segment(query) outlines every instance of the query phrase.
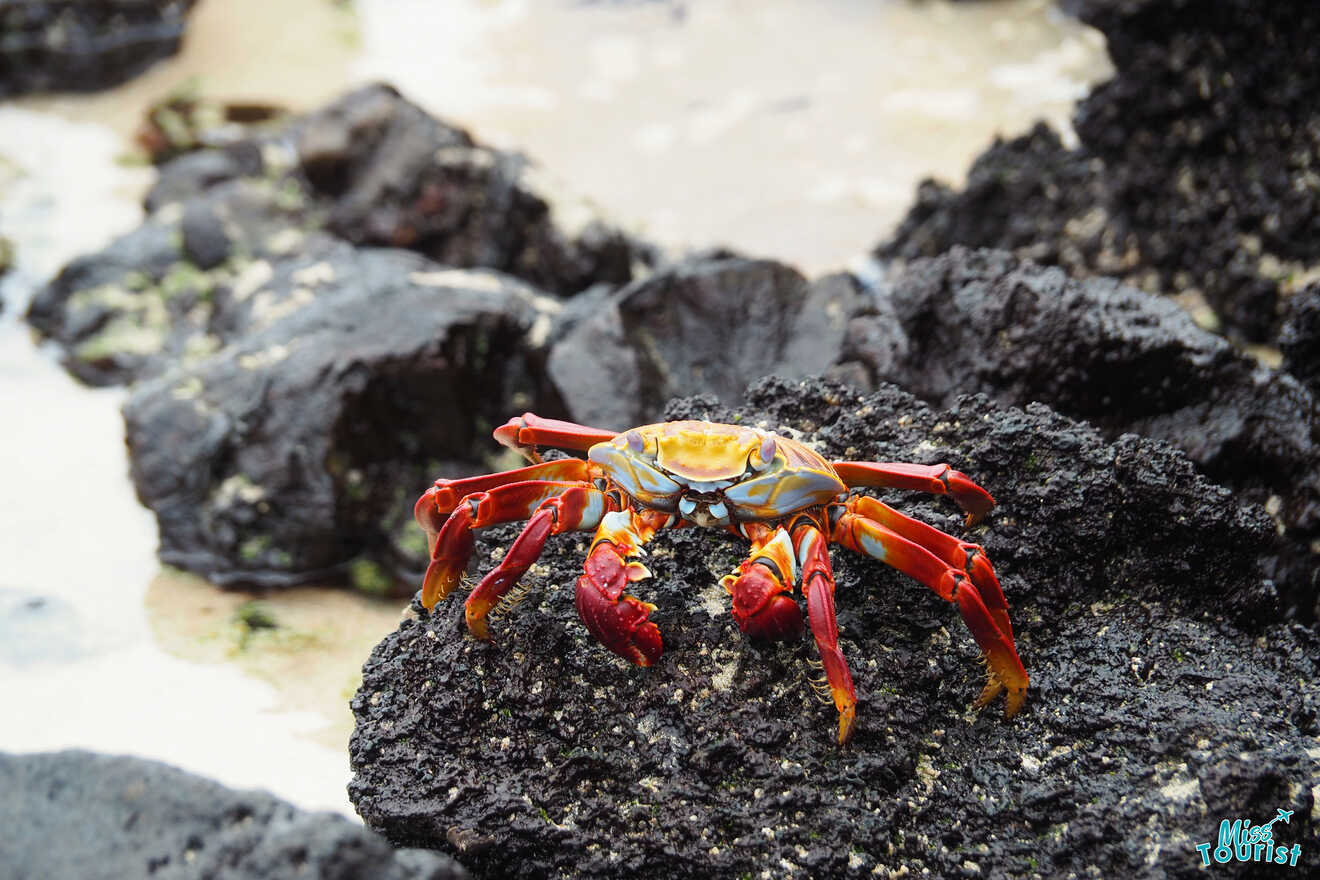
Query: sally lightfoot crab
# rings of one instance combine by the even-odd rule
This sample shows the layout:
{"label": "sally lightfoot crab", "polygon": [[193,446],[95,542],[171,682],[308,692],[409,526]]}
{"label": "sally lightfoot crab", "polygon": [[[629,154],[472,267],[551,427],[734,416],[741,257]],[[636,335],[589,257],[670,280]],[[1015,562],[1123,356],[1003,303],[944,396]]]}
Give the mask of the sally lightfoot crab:
{"label": "sally lightfoot crab", "polygon": [[[989,560],[979,546],[959,540],[852,489],[860,487],[903,488],[948,495],[966,512],[968,526],[982,518],[995,504],[988,492],[945,464],[830,462],[798,441],[748,427],[699,421],[657,423],[617,433],[526,414],[495,430],[495,439],[533,461],[532,466],[466,479],[440,479],[416,502],[415,517],[428,534],[432,557],[422,587],[421,602],[430,609],[457,587],[473,550],[472,529],[526,519],[525,527],[500,561],[471,592],[466,603],[466,623],[475,637],[489,639],[487,616],[539,556],[549,535],[594,529],[584,573],[576,582],[576,606],[589,631],[604,647],[641,666],[652,665],[663,651],[659,629],[649,618],[655,606],[624,592],[628,585],[648,577],[643,547],[659,529],[696,526],[724,529],[752,541],[750,556],[721,581],[732,597],[732,616],[744,633],[766,639],[792,639],[803,632],[802,615],[790,592],[800,582],[829,691],[839,714],[838,743],[846,743],[853,732],[856,696],[849,668],[839,646],[834,601],[835,585],[827,549],[832,542],[882,561],[915,578],[958,607],[987,662],[988,681],[974,705],[981,707],[1006,690],[1005,717],[1012,717],[1023,705],[1029,680],[1016,651],[1005,597]],[[587,452],[587,458],[540,459],[540,446]]]}

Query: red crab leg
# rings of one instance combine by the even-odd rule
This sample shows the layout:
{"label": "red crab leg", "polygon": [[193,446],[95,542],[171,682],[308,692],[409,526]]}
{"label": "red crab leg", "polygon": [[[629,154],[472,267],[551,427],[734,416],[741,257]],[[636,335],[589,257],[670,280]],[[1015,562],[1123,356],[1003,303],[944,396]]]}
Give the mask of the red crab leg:
{"label": "red crab leg", "polygon": [[537,446],[551,446],[564,449],[583,451],[598,443],[613,439],[618,432],[593,428],[566,421],[543,418],[531,413],[525,413],[521,416],[515,417],[494,431],[494,437],[499,443],[518,452],[533,462],[542,460],[536,450]]}
{"label": "red crab leg", "polygon": [[811,629],[817,645],[827,681],[839,716],[838,744],[846,744],[851,737],[855,719],[856,694],[847,662],[838,644],[838,630],[834,603],[835,584],[828,554],[828,542],[816,523],[801,521],[793,530],[792,537],[798,561],[802,569],[802,591],[806,595]]}
{"label": "red crab leg", "polygon": [[773,529],[761,524],[746,524],[740,532],[753,540],[752,551],[736,571],[722,578],[721,583],[732,595],[732,615],[741,630],[750,636],[771,640],[781,640],[799,636],[803,629],[802,614],[790,594],[796,581],[797,562],[791,538],[783,526]]}
{"label": "red crab leg", "polygon": [[850,506],[852,510],[928,550],[950,566],[966,572],[979,592],[999,631],[1013,644],[1012,628],[1003,591],[988,557],[980,546],[959,540],[925,523],[910,517],[875,499],[865,496],[855,496]]}
{"label": "red crab leg", "polygon": [[458,586],[473,549],[472,529],[526,519],[545,502],[559,496],[568,496],[555,517],[564,524],[558,531],[593,527],[605,510],[606,496],[586,484],[568,481],[529,480],[493,487],[488,491],[474,492],[462,498],[437,529],[433,529],[435,516],[419,502],[417,520],[428,532],[431,548],[431,560],[424,578],[421,599],[423,605],[430,609]]}
{"label": "red crab leg", "polygon": [[[882,561],[922,582],[947,601],[957,604],[965,622],[982,651],[988,665],[988,684],[975,702],[976,707],[983,706],[1007,687],[1005,716],[1010,717],[1021,709],[1029,680],[1010,637],[998,628],[977,587],[966,573],[940,559],[929,550],[858,512],[859,501],[855,496],[846,503],[834,524],[831,537],[833,541],[855,551]],[[831,510],[832,520],[838,509],[837,505]]]}
{"label": "red crab leg", "polygon": [[840,478],[850,487],[870,487],[908,489],[951,496],[967,514],[966,524],[970,526],[981,520],[996,504],[989,493],[960,472],[952,469],[948,464],[922,465],[899,462],[878,463],[866,462],[831,462],[833,467]]}
{"label": "red crab leg", "polygon": [[419,497],[414,509],[415,517],[431,537],[440,531],[448,514],[456,508],[461,500],[470,495],[512,483],[536,480],[590,482],[589,463],[581,459],[566,458],[506,471],[460,479],[439,479]]}
{"label": "red crab leg", "polygon": [[662,654],[662,643],[658,627],[647,619],[656,606],[623,593],[626,583],[647,578],[651,574],[637,558],[643,553],[642,546],[670,519],[667,514],[649,510],[626,510],[607,513],[601,520],[584,566],[585,571],[576,584],[576,605],[581,619],[595,638],[607,649],[640,666],[650,666]]}
{"label": "red crab leg", "polygon": [[466,622],[471,633],[482,640],[490,638],[485,617],[499,601],[519,580],[540,555],[549,535],[569,531],[595,528],[604,514],[608,503],[605,495],[594,488],[582,486],[573,486],[541,502],[498,565],[488,573],[470,594],[465,605]]}

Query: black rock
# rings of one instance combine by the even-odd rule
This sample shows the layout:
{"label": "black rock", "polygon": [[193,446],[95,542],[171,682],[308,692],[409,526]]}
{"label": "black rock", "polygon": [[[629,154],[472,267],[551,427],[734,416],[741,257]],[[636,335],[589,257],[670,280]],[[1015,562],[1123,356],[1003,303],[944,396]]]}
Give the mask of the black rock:
{"label": "black rock", "polygon": [[30,755],[0,755],[0,821],[4,828],[0,867],[13,880],[45,880],[149,877],[171,880],[189,878],[272,880],[334,877],[343,880],[456,880],[469,874],[447,856],[416,850],[396,850],[381,838],[332,813],[309,813],[262,791],[239,791],[154,761],[76,751]]}
{"label": "black rock", "polygon": [[181,44],[187,15],[196,0],[8,0],[0,4],[0,98],[25,92],[58,90],[91,91],[109,88],[134,77],[159,60],[173,55]]}
{"label": "black rock", "polygon": [[296,129],[295,148],[301,169],[317,193],[331,200],[329,229],[353,242],[413,248],[445,264],[496,268],[525,279],[553,293],[574,294],[596,282],[624,283],[632,277],[633,259],[650,259],[648,249],[599,223],[590,224],[574,237],[555,226],[547,201],[528,186],[525,173],[530,163],[524,156],[478,146],[466,132],[433,119],[386,86],[360,89],[311,117]]}
{"label": "black rock", "polygon": [[216,582],[279,585],[323,575],[359,557],[411,574],[426,548],[395,546],[390,535],[392,524],[410,522],[414,496],[447,458],[469,458],[511,408],[510,396],[530,389],[510,386],[525,354],[523,338],[545,297],[513,279],[485,270],[449,270],[407,251],[351,247],[332,240],[325,247],[266,265],[259,283],[233,289],[215,314],[245,325],[240,340],[136,385],[124,410],[134,483],[142,501],[158,514],[162,561],[206,575]]}
{"label": "black rock", "polygon": [[286,285],[274,290],[267,284],[274,264],[298,255],[304,266],[335,259],[352,248],[319,230],[287,189],[281,195],[266,183],[239,178],[212,187],[186,203],[156,210],[140,227],[114,241],[102,252],[75,259],[33,297],[27,317],[30,324],[62,346],[64,366],[82,381],[98,385],[130,382],[212,353],[268,320],[269,313],[290,307],[284,296],[308,297],[319,285]]}
{"label": "black rock", "polygon": [[524,180],[525,159],[475,144],[467,133],[434,119],[387,87],[375,85],[353,92],[319,112],[254,130],[249,137],[225,146],[188,153],[164,165],[146,203],[150,215],[144,224],[97,253],[76,259],[34,297],[27,318],[33,326],[64,348],[67,369],[92,384],[124,383],[168,369],[177,359],[210,352],[245,333],[249,322],[227,309],[273,260],[334,249],[336,241],[360,246],[406,247],[453,266],[494,268],[522,278],[552,293],[573,294],[596,283],[621,284],[631,279],[634,265],[655,260],[653,249],[595,221],[574,235],[556,225],[548,203]]}
{"label": "black rock", "polygon": [[[860,360],[873,380],[893,382],[937,406],[950,406],[958,394],[978,391],[1011,406],[1038,400],[1073,418],[1085,419],[1112,438],[1129,431],[1178,445],[1213,479],[1270,508],[1286,535],[1275,576],[1285,588],[1290,616],[1314,620],[1316,558],[1310,544],[1320,537],[1320,410],[1314,393],[1289,373],[1267,368],[1215,335],[1203,330],[1178,305],[1106,279],[1071,280],[1062,270],[1019,261],[1003,251],[971,251],[957,246],[941,258],[915,261],[877,284],[871,312],[852,319],[846,357]],[[1305,304],[1298,299],[1295,360],[1305,361]]]}
{"label": "black rock", "polygon": [[848,319],[865,301],[855,280],[847,274],[830,275],[812,282],[787,265],[722,253],[691,258],[664,268],[610,295],[600,290],[585,302],[571,305],[565,322],[570,326],[555,343],[547,363],[548,376],[573,420],[619,430],[657,420],[666,400],[678,395],[711,392],[730,402],[738,400],[749,378],[774,373],[795,377],[826,372],[840,360]]}
{"label": "black rock", "polygon": [[1288,303],[1288,311],[1280,333],[1279,344],[1283,359],[1283,368],[1308,385],[1315,395],[1320,396],[1320,282],[1313,282],[1293,296]]}
{"label": "black rock", "polygon": [[1256,341],[1272,339],[1278,328],[1277,302],[1296,276],[1320,258],[1320,192],[1312,183],[1320,152],[1320,9],[1308,0],[1263,4],[1240,0],[1198,5],[1183,0],[1072,0],[1064,5],[1104,32],[1117,73],[1082,102],[1073,118],[1081,146],[1067,150],[1044,125],[1013,141],[998,142],[976,161],[961,192],[928,183],[921,188],[918,202],[894,236],[876,249],[884,258],[933,256],[956,244],[1002,248],[1059,265],[1078,275],[1114,275],[1154,292],[1203,294],[1229,332]]}
{"label": "black rock", "polygon": [[[949,461],[992,491],[1001,504],[969,537],[985,545],[1004,582],[1021,656],[1033,680],[1025,710],[1012,720],[968,709],[983,684],[978,652],[955,611],[921,586],[878,563],[835,549],[839,625],[860,698],[857,728],[848,748],[834,744],[836,711],[811,697],[810,640],[762,646],[739,635],[718,578],[742,560],[746,544],[700,529],[664,532],[651,543],[647,564],[654,576],[629,590],[656,605],[666,653],[650,670],[629,666],[594,643],[576,617],[571,596],[588,536],[555,537],[527,580],[533,597],[503,614],[491,645],[470,639],[455,599],[405,622],[372,652],[354,706],[351,797],[368,824],[397,843],[454,851],[477,876],[839,876],[899,871],[936,876],[1200,876],[1194,843],[1216,839],[1220,817],[1270,818],[1279,807],[1308,816],[1320,761],[1306,746],[1317,732],[1316,635],[1275,621],[1273,590],[1260,571],[1273,527],[1265,514],[1199,475],[1184,455],[1166,444],[1126,434],[1109,444],[1094,430],[1033,403],[1023,411],[971,396],[940,413],[888,384],[864,397],[836,383],[765,381],[752,385],[746,405],[732,410],[711,395],[676,401],[666,418],[737,419],[802,438],[830,456],[875,460]],[[945,500],[892,492],[901,509],[957,534],[959,513]],[[480,536],[474,565],[485,570],[517,533],[510,525]],[[1279,825],[1275,839],[1292,843],[1305,834]]]}

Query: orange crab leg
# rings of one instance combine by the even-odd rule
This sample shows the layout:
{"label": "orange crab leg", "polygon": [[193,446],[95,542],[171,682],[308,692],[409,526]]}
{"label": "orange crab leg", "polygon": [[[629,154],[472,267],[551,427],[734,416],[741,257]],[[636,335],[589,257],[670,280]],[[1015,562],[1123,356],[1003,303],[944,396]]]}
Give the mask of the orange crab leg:
{"label": "orange crab leg", "polygon": [[1000,584],[988,557],[979,545],[961,541],[925,523],[901,513],[876,499],[865,496],[855,496],[851,503],[852,510],[930,551],[953,568],[959,568],[966,572],[976,587],[1000,632],[1013,644],[1013,634],[1006,601]]}
{"label": "orange crab leg", "polygon": [[984,706],[1007,687],[1005,716],[1010,717],[1019,711],[1025,699],[1028,679],[1010,635],[999,630],[976,585],[966,573],[942,560],[929,550],[859,512],[860,501],[855,496],[845,504],[834,506],[830,511],[833,522],[831,540],[857,552],[876,558],[913,577],[929,587],[947,601],[957,604],[964,620],[985,657],[988,667],[987,685],[975,702],[976,707]]}
{"label": "orange crab leg", "polygon": [[796,581],[797,562],[790,536],[782,526],[774,529],[758,523],[749,523],[733,531],[752,539],[752,550],[736,571],[722,578],[721,583],[732,596],[732,615],[741,630],[750,636],[770,640],[781,640],[799,636],[803,629],[802,615],[790,594]]}
{"label": "orange crab leg", "polygon": [[848,664],[839,646],[834,597],[835,583],[828,555],[828,543],[819,527],[813,522],[803,519],[793,528],[792,539],[802,571],[802,589],[807,599],[808,615],[813,636],[816,642],[832,697],[839,715],[838,742],[841,746],[848,742],[852,734],[855,718],[856,695]]}
{"label": "orange crab leg", "polygon": [[459,584],[473,549],[472,529],[503,523],[524,520],[545,503],[559,499],[554,508],[556,533],[577,528],[593,528],[607,509],[608,502],[604,494],[584,483],[570,481],[528,480],[504,485],[466,495],[458,502],[437,529],[433,528],[437,516],[419,500],[416,518],[428,533],[431,549],[431,560],[423,581],[421,601],[429,609],[443,599]]}
{"label": "orange crab leg", "polygon": [[536,480],[590,482],[590,464],[582,459],[566,458],[511,470],[459,479],[440,478],[418,498],[414,511],[415,517],[430,537],[439,532],[446,518],[467,496],[512,483]]}
{"label": "orange crab leg", "polygon": [[970,526],[981,520],[996,505],[993,496],[960,472],[953,469],[947,464],[923,465],[899,462],[876,463],[868,462],[832,462],[833,469],[849,487],[870,487],[908,489],[951,496],[967,514],[966,524]]}
{"label": "orange crab leg", "polygon": [[549,446],[580,451],[585,451],[595,444],[613,439],[619,432],[589,427],[570,422],[540,417],[532,413],[525,413],[521,416],[512,418],[506,424],[494,430],[494,437],[501,444],[518,452],[533,462],[541,461],[536,446]]}
{"label": "orange crab leg", "polygon": [[638,559],[644,552],[641,546],[652,538],[656,531],[670,523],[670,516],[652,509],[612,511],[602,517],[584,567],[585,571],[576,584],[576,605],[581,619],[595,638],[607,649],[640,666],[651,666],[662,654],[662,643],[658,627],[648,619],[655,606],[622,592],[628,583],[648,577],[650,573]]}

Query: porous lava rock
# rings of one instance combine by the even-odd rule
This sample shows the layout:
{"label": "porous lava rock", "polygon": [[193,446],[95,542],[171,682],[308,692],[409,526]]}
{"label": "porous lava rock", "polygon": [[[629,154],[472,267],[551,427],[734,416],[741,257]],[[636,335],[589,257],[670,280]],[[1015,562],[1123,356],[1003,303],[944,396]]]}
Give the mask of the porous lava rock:
{"label": "porous lava rock", "polygon": [[[279,585],[325,575],[357,559],[411,572],[426,551],[418,535],[412,548],[393,542],[393,528],[410,520],[415,495],[450,458],[470,459],[509,410],[517,376],[527,373],[523,338],[553,301],[517,280],[488,270],[452,270],[409,251],[355,247],[329,239],[326,246],[268,265],[247,300],[267,300],[265,307],[244,312],[248,325],[239,340],[135,385],[124,409],[132,475],[140,499],[158,515],[161,560],[207,576],[217,583]],[[366,588],[381,577],[369,564],[355,571]]]}
{"label": "porous lava rock", "polygon": [[6,876],[17,880],[151,877],[163,880],[222,878],[229,880],[290,880],[313,877],[347,880],[459,880],[470,875],[448,856],[414,849],[400,850],[337,814],[308,812],[261,791],[239,791],[155,761],[77,751],[43,754],[13,755],[0,753],[0,812],[5,844],[0,856]]}
{"label": "porous lava rock", "polygon": [[570,416],[579,422],[619,429],[654,421],[671,397],[709,391],[729,402],[738,400],[749,378],[775,373],[793,377],[825,373],[840,360],[848,321],[865,301],[859,284],[850,274],[837,274],[810,281],[788,265],[722,251],[688,257],[616,291],[603,290],[567,307],[546,365],[548,377]]}
{"label": "porous lava rock", "polygon": [[1115,275],[1152,291],[1204,296],[1227,332],[1255,341],[1273,341],[1281,319],[1279,304],[1320,260],[1320,103],[1320,7],[1308,0],[1263,4],[1242,0],[1198,4],[1188,0],[1071,0],[1063,5],[1104,32],[1117,74],[1093,90],[1073,115],[1079,146],[1069,149],[1043,124],[1022,137],[997,142],[975,162],[961,191],[930,181],[921,186],[916,204],[894,235],[876,249],[886,259],[937,255],[955,244],[1001,248],[1064,267],[1074,275]]}
{"label": "porous lava rock", "polygon": [[175,54],[181,45],[188,13],[196,0],[8,0],[0,5],[0,98],[32,91],[92,91],[109,88],[136,76],[157,61]]}
{"label": "porous lava rock", "polygon": [[248,330],[245,310],[228,310],[275,260],[324,248],[335,240],[361,247],[406,247],[449,266],[493,268],[514,275],[552,294],[574,294],[594,284],[626,284],[635,267],[654,259],[654,250],[595,220],[571,231],[562,226],[530,179],[526,158],[478,145],[467,132],[433,118],[389,87],[368,85],[314,113],[253,130],[251,135],[223,147],[193,151],[165,164],[146,201],[147,221],[99,252],[76,259],[33,298],[27,320],[64,349],[66,367],[91,384],[127,383],[170,367],[180,356],[211,352]]}
{"label": "porous lava rock", "polygon": [[[589,535],[557,536],[525,581],[532,597],[501,614],[490,645],[469,638],[455,599],[407,619],[371,653],[354,706],[351,798],[368,824],[396,843],[453,851],[476,876],[589,877],[930,875],[943,877],[1105,875],[1200,877],[1197,842],[1215,841],[1221,817],[1270,818],[1279,807],[1305,818],[1315,806],[1318,638],[1305,627],[1281,623],[1259,561],[1270,550],[1272,525],[1265,513],[1200,475],[1182,452],[1128,433],[1109,443],[1094,429],[1034,404],[1018,410],[975,395],[937,411],[889,384],[866,396],[832,382],[770,380],[753,383],[745,405],[732,410],[710,395],[675,401],[665,417],[742,421],[800,438],[831,457],[953,463],[994,492],[1000,506],[968,536],[986,546],[1005,586],[1019,649],[1032,681],[1025,710],[1012,720],[968,708],[984,682],[977,649],[955,611],[925,588],[880,563],[834,550],[841,640],[861,700],[852,744],[835,745],[836,710],[813,700],[810,639],[764,646],[741,637],[717,579],[744,558],[745,543],[699,528],[662,533],[649,546],[650,577],[629,590],[655,604],[666,652],[652,669],[632,667],[595,644],[577,619],[571,595]],[[890,492],[901,509],[957,534],[961,515],[946,499]],[[517,533],[508,525],[479,536],[474,568],[487,569]],[[1279,842],[1305,841],[1304,820],[1275,830]],[[1224,866],[1226,876],[1249,876],[1253,866]]]}
{"label": "porous lava rock", "polygon": [[1283,368],[1307,384],[1315,395],[1320,396],[1320,281],[1316,281],[1291,298],[1286,319],[1280,332],[1279,345],[1283,359]]}
{"label": "porous lava rock", "polygon": [[[957,246],[938,258],[916,260],[889,273],[873,287],[869,308],[852,319],[844,359],[861,363],[869,380],[892,382],[938,406],[950,406],[959,394],[982,391],[999,402],[1019,406],[1038,400],[1071,417],[1086,420],[1112,438],[1129,431],[1178,445],[1213,479],[1270,508],[1284,534],[1274,577],[1285,586],[1289,615],[1314,620],[1317,557],[1311,545],[1320,535],[1320,412],[1314,392],[1288,371],[1269,368],[1198,325],[1176,304],[1105,278],[1072,280],[1061,269],[1019,260],[1002,251],[973,251]],[[1313,338],[1306,298],[1297,300],[1287,366],[1304,366]]]}

